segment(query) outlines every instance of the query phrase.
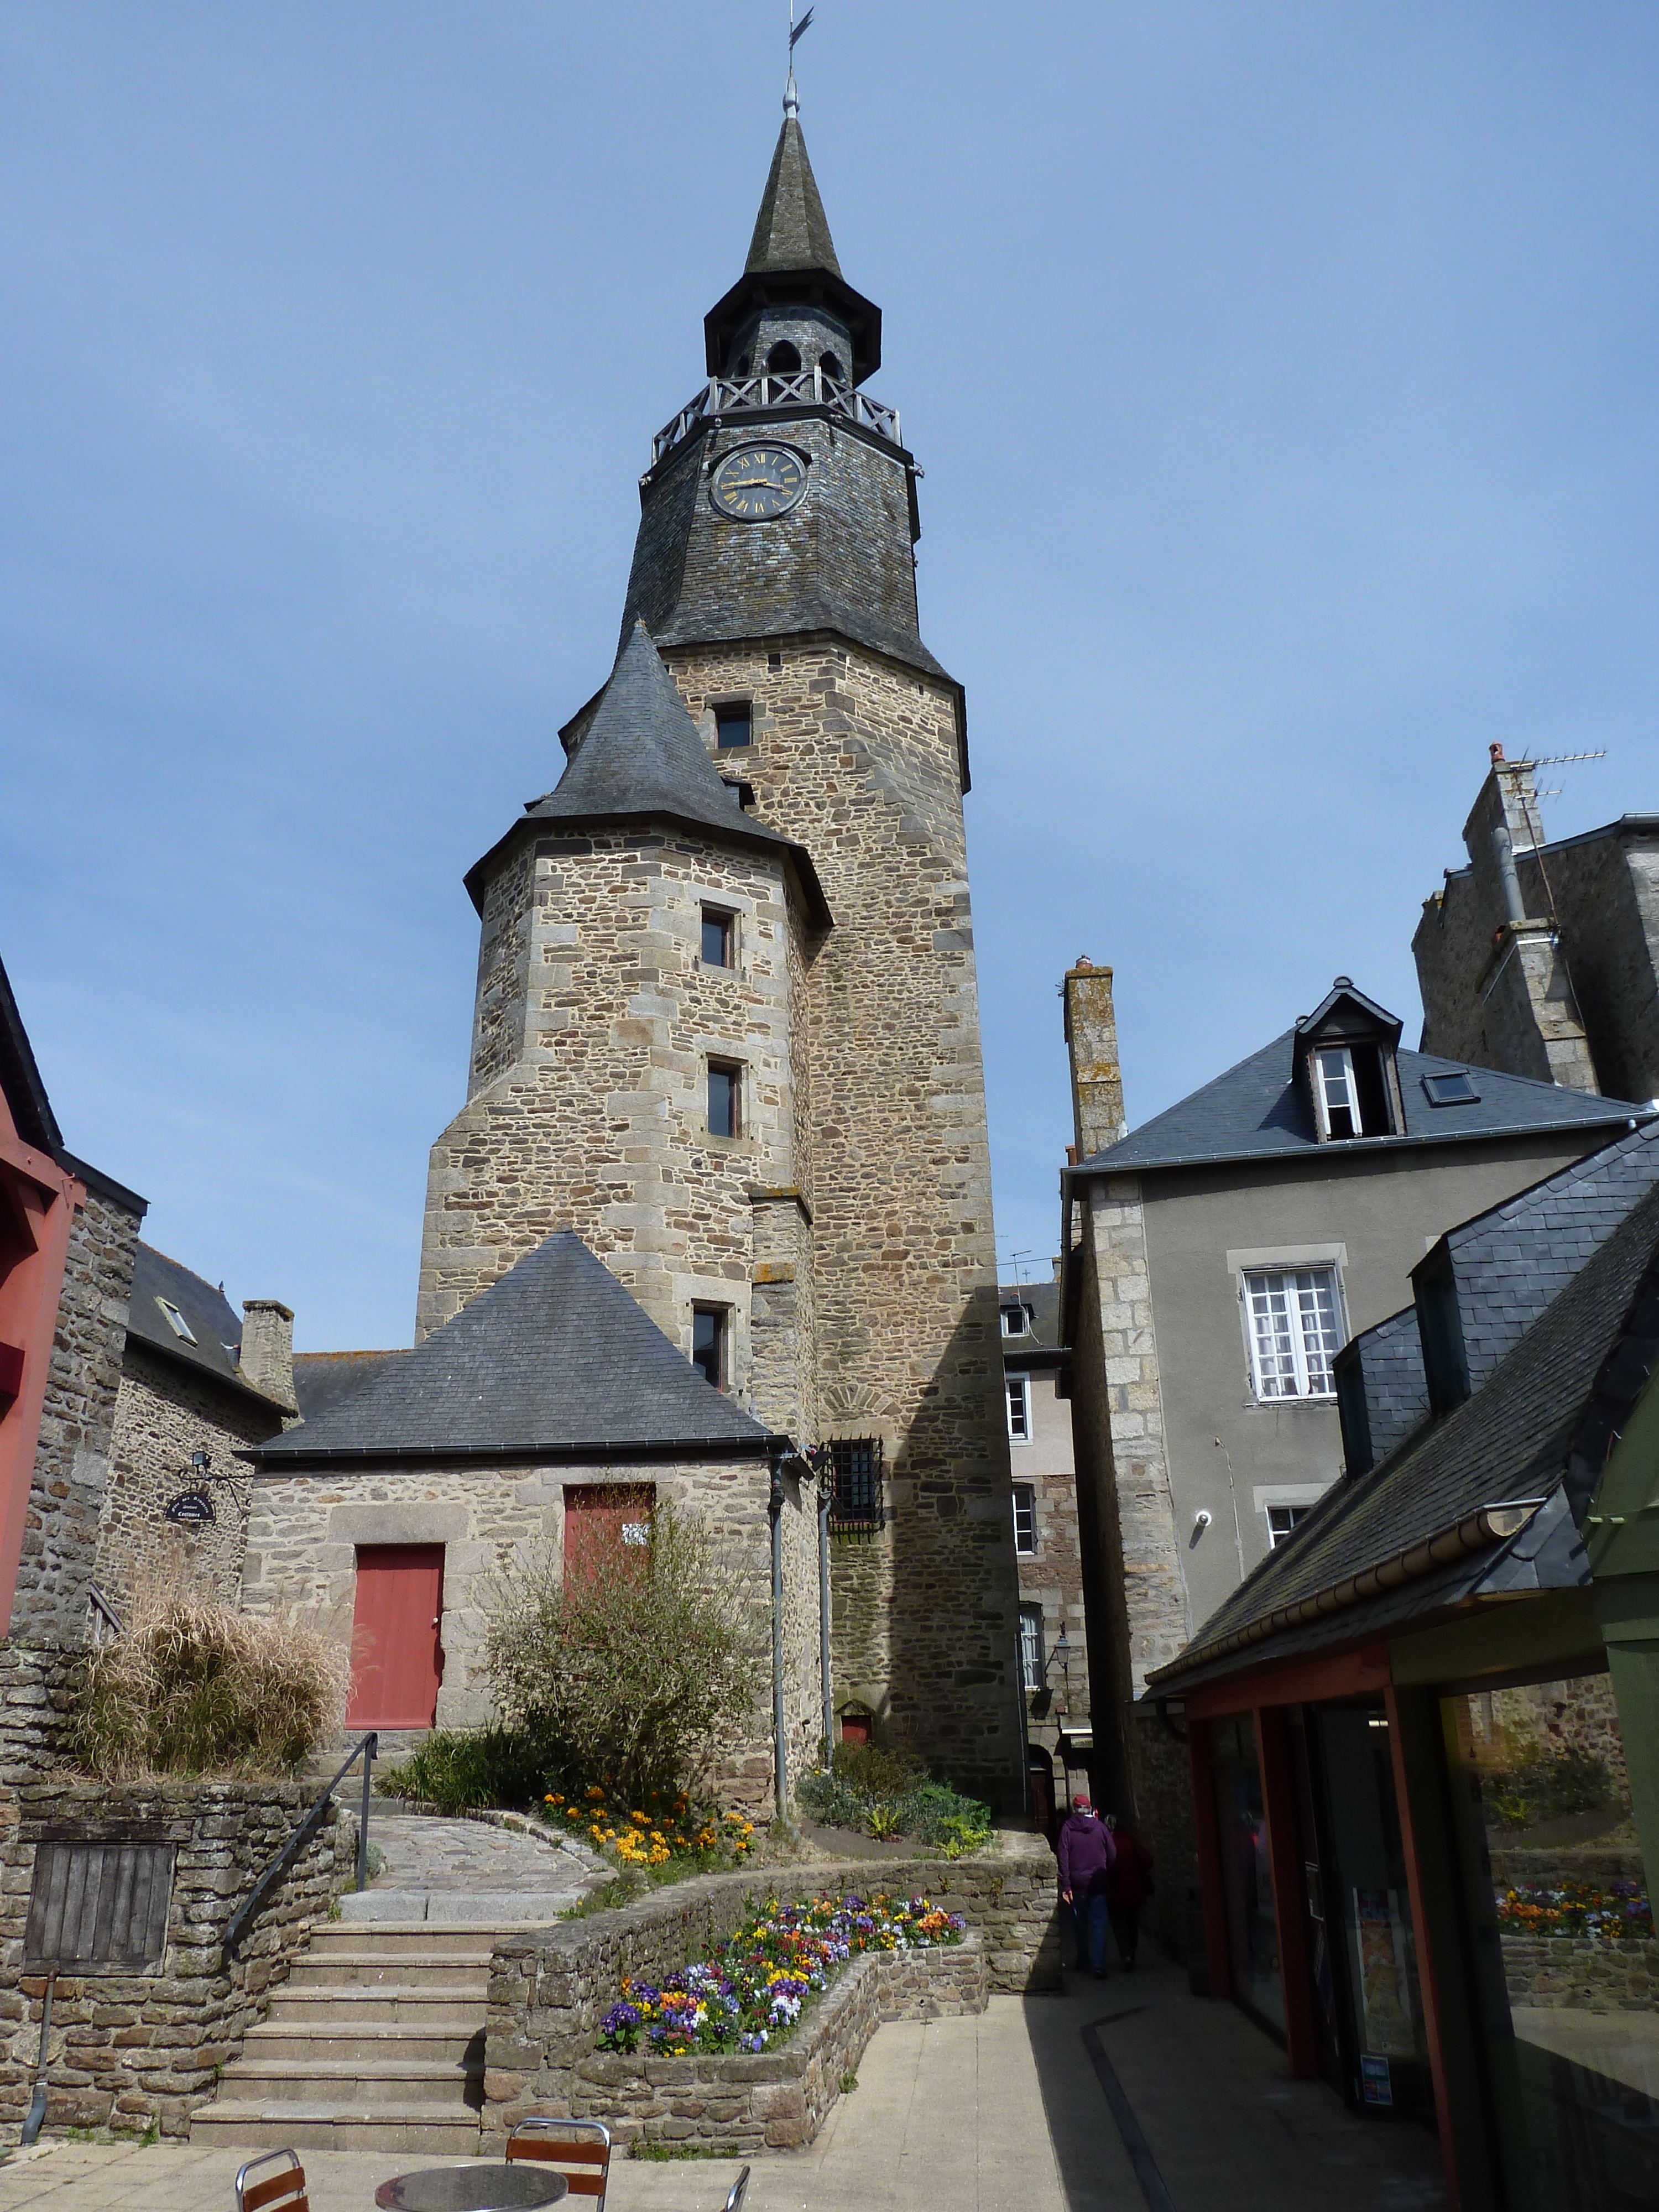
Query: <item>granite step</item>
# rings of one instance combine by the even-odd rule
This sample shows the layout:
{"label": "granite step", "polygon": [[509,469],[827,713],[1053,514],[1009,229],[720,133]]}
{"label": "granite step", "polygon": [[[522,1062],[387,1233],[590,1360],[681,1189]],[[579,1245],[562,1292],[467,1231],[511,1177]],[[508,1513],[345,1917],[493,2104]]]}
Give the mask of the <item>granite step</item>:
{"label": "granite step", "polygon": [[448,2057],[430,2058],[375,2057],[371,2046],[356,2034],[343,2039],[350,2056],[281,2057],[265,2055],[251,2033],[242,2056],[225,2067],[222,2084],[237,2100],[252,2099],[264,2102],[327,2102],[372,2112],[384,2103],[406,2106],[465,2106],[476,2112],[482,2104],[483,2066],[482,2039],[475,2067]]}
{"label": "granite step", "polygon": [[190,2141],[212,2148],[281,2148],[430,2153],[447,2160],[479,2154],[483,2146],[478,2113],[467,2106],[442,2107],[377,2098],[373,2104],[323,2099],[241,2097],[222,2098],[192,2115]]}
{"label": "granite step", "polygon": [[343,1986],[285,1984],[278,1987],[270,1996],[265,2024],[319,2026],[392,2023],[416,2026],[476,2027],[481,2000],[487,1995],[487,1978],[481,1975],[477,1987],[452,1981],[416,1984],[396,1981]]}
{"label": "granite step", "polygon": [[475,2017],[447,2021],[269,2019],[250,2028],[236,2065],[240,2081],[306,2060],[330,2066],[362,2062],[365,2074],[389,2063],[407,2063],[424,2072],[450,2068],[459,2075],[483,2075],[484,2028]]}
{"label": "granite step", "polygon": [[439,1928],[453,1928],[486,1924],[545,1924],[557,1920],[588,1894],[585,1886],[515,1891],[489,1888],[469,1891],[456,1889],[405,1890],[375,1887],[344,1895],[340,1900],[342,1921],[355,1924],[386,1921]]}

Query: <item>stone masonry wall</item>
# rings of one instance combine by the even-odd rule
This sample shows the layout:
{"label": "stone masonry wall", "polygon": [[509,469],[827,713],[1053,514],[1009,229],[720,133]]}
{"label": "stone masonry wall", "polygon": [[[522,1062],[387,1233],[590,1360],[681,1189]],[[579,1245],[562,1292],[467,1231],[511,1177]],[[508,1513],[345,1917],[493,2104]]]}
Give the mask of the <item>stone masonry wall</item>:
{"label": "stone masonry wall", "polygon": [[[470,1100],[432,1149],[416,1334],[422,1339],[556,1230],[573,1229],[614,1271],[665,1333],[690,1355],[693,1303],[723,1305],[732,1311],[730,1388],[748,1388],[753,1189],[795,1188],[800,1182],[791,1076],[790,921],[781,863],[684,837],[617,833],[521,843],[492,879],[486,896]],[[707,1130],[707,1067],[711,1056],[742,1068],[739,1135],[728,1140]],[[700,957],[702,907],[707,902],[734,915],[734,967],[705,967]]]}
{"label": "stone masonry wall", "polygon": [[[694,717],[717,699],[750,700],[753,743],[722,757],[754,785],[757,815],[811,851],[836,921],[807,975],[806,1018],[813,1097],[812,1202],[820,1440],[878,1435],[884,1446],[891,1562],[882,1690],[889,1733],[996,1802],[1021,1802],[1024,1782],[1017,1662],[1018,1617],[987,1134],[954,692],[949,685],[824,635],[744,645],[671,647],[664,654]],[[869,1671],[875,1648],[843,1645],[837,1626],[837,1678]],[[836,1619],[850,1622],[858,1608],[851,1590]]]}
{"label": "stone masonry wall", "polygon": [[1659,1942],[1651,1939],[1602,1942],[1586,1937],[1519,1937],[1504,1935],[1501,1939],[1503,1971],[1510,2003],[1548,2009],[1569,2008],[1599,2013],[1629,2011],[1650,2014],[1659,2003]]}
{"label": "stone masonry wall", "polygon": [[139,1224],[139,1216],[94,1188],[73,1218],[11,1622],[13,1638],[47,1646],[78,1645],[86,1635],[89,1587],[94,1583],[100,1522],[109,1480],[112,1443]]}
{"label": "stone masonry wall", "polygon": [[292,1958],[351,1875],[356,1834],[350,1816],[337,1808],[252,1923],[234,1962],[222,1959],[225,1929],[261,1871],[283,1846],[311,1799],[300,1784],[168,1783],[118,1786],[58,1778],[31,1781],[0,1800],[0,2126],[13,2141],[32,2095],[46,1980],[21,1970],[29,1892],[37,1847],[44,1838],[167,1840],[177,1847],[165,1955],[156,1974],[60,1975],[55,1986],[47,2076],[47,2128],[99,2127],[139,2134],[153,2124],[167,2136],[187,2136],[191,2112],[210,2090],[218,2068],[236,2054],[270,1986],[286,1977]]}
{"label": "stone masonry wall", "polygon": [[[595,2057],[594,2040],[623,1977],[657,1982],[687,1961],[706,1956],[731,1936],[764,1893],[756,1874],[695,1878],[616,1911],[499,1939],[493,1960],[486,2029],[485,2130],[504,2132],[532,2107],[566,2109],[581,2094],[577,2070]],[[790,1893],[842,1895],[860,1882],[860,1893],[924,1894],[943,1909],[962,1914],[981,1941],[988,1989],[1019,1994],[1060,1988],[1062,1977],[1054,1864],[1045,1842],[1036,1836],[1003,1834],[999,1850],[952,1863],[924,1860],[886,1862],[860,1873],[843,1863],[790,1869]]]}
{"label": "stone masonry wall", "polygon": [[[697,1516],[710,1528],[720,1567],[751,1615],[756,1634],[756,1702],[746,1729],[718,1764],[714,1780],[725,1802],[769,1818],[774,1788],[769,1646],[770,1573],[769,1471],[764,1460],[386,1469],[372,1473],[309,1470],[261,1474],[253,1484],[242,1589],[246,1610],[294,1609],[348,1644],[352,1635],[357,1546],[396,1543],[443,1544],[445,1553],[441,1643],[445,1661],[436,1721],[444,1729],[479,1727],[492,1716],[485,1664],[488,1627],[503,1597],[503,1577],[541,1558],[562,1560],[566,1487],[641,1480],[654,1486],[657,1498]],[[786,1477],[783,1531],[786,1714],[792,1775],[802,1771],[821,1735],[815,1492]]]}
{"label": "stone masonry wall", "polygon": [[958,1947],[863,1956],[853,1961],[804,2018],[795,2034],[775,2052],[670,2058],[592,2051],[574,2063],[568,2092],[561,2083],[561,2108],[580,2118],[603,2118],[618,2142],[653,2142],[748,2153],[808,2145],[840,2094],[842,2075],[856,2069],[877,2027],[885,2021],[978,2014],[987,2002],[986,1960],[980,1940],[970,1934]]}
{"label": "stone masonry wall", "polygon": [[[236,1605],[246,1534],[247,1470],[231,1456],[237,1449],[278,1434],[283,1424],[280,1409],[152,1352],[135,1339],[129,1340],[117,1399],[112,1449],[112,1478],[106,1492],[98,1538],[95,1576],[100,1589],[120,1608],[130,1601],[136,1586],[148,1579],[183,1576],[198,1595]],[[201,1486],[191,1467],[191,1454],[199,1449],[210,1454],[213,1475],[231,1475],[234,1486],[216,1482],[208,1491],[217,1516],[212,1523],[176,1525],[165,1519],[165,1506],[179,1492]]]}

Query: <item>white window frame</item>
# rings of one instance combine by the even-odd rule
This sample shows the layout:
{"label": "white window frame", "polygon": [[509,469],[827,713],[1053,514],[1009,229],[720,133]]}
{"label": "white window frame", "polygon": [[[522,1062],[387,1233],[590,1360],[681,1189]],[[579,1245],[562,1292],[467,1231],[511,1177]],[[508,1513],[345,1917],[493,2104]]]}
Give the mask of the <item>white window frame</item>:
{"label": "white window frame", "polygon": [[1028,1695],[1039,1692],[1043,1688],[1044,1625],[1042,1607],[1032,1604],[1021,1604],[1019,1610],[1019,1653],[1023,1688]]}
{"label": "white window frame", "polygon": [[[1036,1551],[1036,1508],[1035,1483],[1017,1482],[1012,1485],[1014,1541],[1016,1553],[1018,1557],[1033,1557]],[[1025,1520],[1025,1534],[1029,1540],[1021,1543],[1021,1513],[1022,1492],[1027,1504]]]}
{"label": "white window frame", "polygon": [[[1357,1082],[1351,1048],[1346,1046],[1316,1046],[1314,1049],[1315,1068],[1319,1088],[1322,1116],[1326,1137],[1332,1138],[1332,1112],[1346,1111],[1352,1122],[1352,1136],[1365,1135],[1358,1094]],[[1334,1081],[1345,1085],[1348,1096],[1345,1101],[1333,1099]],[[1325,1064],[1328,1059],[1340,1062],[1334,1079],[1328,1074]]]}
{"label": "white window frame", "polygon": [[[1029,1375],[1007,1375],[1005,1378],[1005,1401],[1008,1434],[1012,1443],[1024,1445],[1032,1442],[1030,1386]],[[1022,1425],[1016,1427],[1016,1407],[1018,1404],[1018,1419]]]}
{"label": "white window frame", "polygon": [[[1275,1549],[1291,1534],[1297,1523],[1313,1510],[1311,1505],[1286,1503],[1280,1503],[1262,1508],[1267,1524],[1268,1549]],[[1273,1519],[1275,1514],[1291,1516],[1287,1525],[1281,1529],[1275,1529]]]}
{"label": "white window frame", "polygon": [[198,1341],[191,1326],[179,1309],[174,1304],[158,1294],[155,1299],[173,1334],[182,1340],[191,1345],[197,1345]]}
{"label": "white window frame", "polygon": [[[1001,1304],[1000,1310],[1001,1334],[1006,1338],[1021,1337],[1031,1333],[1034,1319],[1034,1309],[1024,1302],[1007,1301]],[[1011,1325],[1011,1316],[1014,1317]]]}
{"label": "white window frame", "polygon": [[[1252,1390],[1258,1404],[1335,1403],[1335,1388],[1330,1363],[1346,1339],[1340,1267],[1327,1264],[1253,1267],[1240,1270],[1239,1285]],[[1329,1328],[1309,1327],[1310,1317],[1316,1319],[1321,1288],[1328,1288]],[[1276,1297],[1284,1301],[1280,1310],[1269,1303]]]}

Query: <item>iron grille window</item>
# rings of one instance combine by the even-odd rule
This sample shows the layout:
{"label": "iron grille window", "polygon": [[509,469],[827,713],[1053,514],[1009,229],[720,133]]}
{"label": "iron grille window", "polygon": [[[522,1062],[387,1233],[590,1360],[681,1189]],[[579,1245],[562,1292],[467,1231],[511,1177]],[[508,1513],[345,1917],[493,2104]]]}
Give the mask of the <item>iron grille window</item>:
{"label": "iron grille window", "polygon": [[877,1527],[882,1522],[881,1484],[883,1449],[880,1438],[834,1440],[831,1444],[832,1482],[830,1516],[833,1524],[842,1527]]}

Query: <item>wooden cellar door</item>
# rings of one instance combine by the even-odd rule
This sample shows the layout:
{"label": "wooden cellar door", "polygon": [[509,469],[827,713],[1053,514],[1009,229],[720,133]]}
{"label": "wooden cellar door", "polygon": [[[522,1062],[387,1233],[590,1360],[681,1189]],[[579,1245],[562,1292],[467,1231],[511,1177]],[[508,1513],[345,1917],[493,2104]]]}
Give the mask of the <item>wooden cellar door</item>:
{"label": "wooden cellar door", "polygon": [[437,1694],[442,1674],[441,1638],[444,1557],[443,1545],[359,1546],[353,1638],[353,1681],[346,1717],[347,1728],[430,1728],[434,1724]]}

